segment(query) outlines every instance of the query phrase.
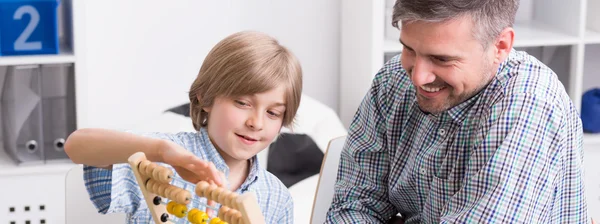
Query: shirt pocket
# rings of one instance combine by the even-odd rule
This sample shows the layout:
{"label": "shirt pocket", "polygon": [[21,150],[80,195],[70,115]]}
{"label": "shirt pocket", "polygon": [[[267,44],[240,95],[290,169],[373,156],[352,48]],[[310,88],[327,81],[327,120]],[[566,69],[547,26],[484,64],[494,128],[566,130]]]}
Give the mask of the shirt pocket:
{"label": "shirt pocket", "polygon": [[429,196],[424,206],[423,215],[425,222],[437,223],[440,221],[440,217],[446,212],[448,204],[453,196],[458,190],[458,183],[451,178],[441,178],[435,175],[432,175],[432,179],[430,187]]}

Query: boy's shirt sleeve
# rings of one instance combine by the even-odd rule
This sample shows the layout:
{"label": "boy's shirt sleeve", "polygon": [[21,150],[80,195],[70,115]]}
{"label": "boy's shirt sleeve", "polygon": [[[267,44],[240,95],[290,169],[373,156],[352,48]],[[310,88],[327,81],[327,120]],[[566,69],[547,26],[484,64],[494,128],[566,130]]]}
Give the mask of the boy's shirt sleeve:
{"label": "boy's shirt sleeve", "polygon": [[[83,176],[85,185],[89,195],[90,199],[98,211],[103,214],[112,213],[121,213],[132,214],[137,213],[138,209],[147,207],[133,171],[127,162],[119,164],[114,164],[111,169],[107,169],[84,165],[84,172]],[[186,146],[180,136],[161,133],[137,133],[129,131],[130,133],[139,134],[143,136],[168,140],[172,141],[182,146]]]}
{"label": "boy's shirt sleeve", "polygon": [[144,202],[142,193],[138,185],[132,170],[129,165],[130,164],[114,164],[112,170],[88,166],[84,166],[84,180],[86,188],[89,194],[90,199],[99,212],[103,214],[110,213],[122,213],[131,214],[135,213]]}
{"label": "boy's shirt sleeve", "polygon": [[288,197],[282,209],[282,216],[277,223],[286,224],[293,224],[294,222],[294,209],[293,198],[288,193]]}

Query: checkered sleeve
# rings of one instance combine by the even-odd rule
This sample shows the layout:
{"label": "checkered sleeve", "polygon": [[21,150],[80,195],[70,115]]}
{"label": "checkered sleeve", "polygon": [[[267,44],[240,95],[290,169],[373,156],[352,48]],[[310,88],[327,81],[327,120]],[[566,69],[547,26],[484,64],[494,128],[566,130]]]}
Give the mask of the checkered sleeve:
{"label": "checkered sleeve", "polygon": [[284,224],[293,224],[294,222],[294,204],[293,199],[290,194],[286,193],[285,197],[281,197],[286,201],[282,203],[284,207],[280,208],[282,212],[281,213],[282,215],[277,222],[277,223]]}
{"label": "checkered sleeve", "polygon": [[[482,139],[473,150],[469,161],[465,183],[456,194],[452,195],[448,203],[442,210],[440,223],[588,223],[582,174],[582,146],[574,133],[580,132],[580,126],[574,123],[566,114],[574,112],[559,106],[546,96],[537,95],[532,93],[517,93],[506,96],[492,107],[487,120],[482,122]],[[454,184],[438,179],[432,183],[433,191],[443,192]]]}
{"label": "checkered sleeve", "polygon": [[90,199],[99,212],[104,214],[109,213],[120,213],[133,214],[141,205],[145,206],[142,193],[138,186],[132,170],[128,164],[114,164],[112,170],[88,166],[84,166],[84,179]]}
{"label": "checkered sleeve", "polygon": [[389,168],[389,157],[386,147],[386,116],[388,105],[386,104],[387,84],[391,74],[384,68],[376,75],[371,87],[361,103],[350,127],[349,134],[342,151],[333,200],[327,214],[326,223],[371,223],[384,222],[397,212],[389,201],[387,187],[384,183],[387,183]]}

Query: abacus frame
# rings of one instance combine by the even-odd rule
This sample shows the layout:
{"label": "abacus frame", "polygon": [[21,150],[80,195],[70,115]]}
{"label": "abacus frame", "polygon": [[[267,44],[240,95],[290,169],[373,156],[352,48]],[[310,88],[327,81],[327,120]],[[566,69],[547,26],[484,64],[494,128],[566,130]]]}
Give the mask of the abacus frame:
{"label": "abacus frame", "polygon": [[[156,224],[174,224],[170,221],[161,222],[161,215],[167,213],[166,205],[162,204],[156,205],[153,202],[154,198],[158,196],[157,194],[148,190],[145,184],[149,179],[154,179],[151,177],[143,176],[139,169],[139,164],[143,161],[147,160],[147,158],[143,152],[138,152],[133,154],[128,158],[128,162],[136,178],[138,184],[148,207]],[[241,224],[265,224],[264,218],[260,209],[255,195],[251,192],[247,192],[240,195],[234,194],[234,200],[229,201],[227,202],[223,201],[221,197],[215,198],[210,198],[214,201],[222,205],[229,205],[228,208],[235,209],[241,213]],[[229,190],[220,187],[210,186],[212,187],[207,189],[209,195],[218,194],[221,192]],[[221,211],[218,212],[218,217],[225,220]]]}

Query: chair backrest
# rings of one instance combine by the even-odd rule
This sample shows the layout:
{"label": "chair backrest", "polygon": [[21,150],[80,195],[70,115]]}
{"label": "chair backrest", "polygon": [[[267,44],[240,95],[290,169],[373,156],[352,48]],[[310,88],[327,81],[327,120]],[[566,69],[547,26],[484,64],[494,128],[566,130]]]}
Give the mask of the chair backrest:
{"label": "chair backrest", "polygon": [[311,224],[321,224],[325,222],[327,212],[333,199],[335,185],[341,152],[346,140],[346,136],[342,136],[331,140],[324,157],[320,173],[312,211],[311,220]]}
{"label": "chair backrest", "polygon": [[91,224],[118,223],[125,223],[126,219],[126,214],[100,214],[90,200],[89,195],[85,187],[83,176],[83,166],[80,165],[73,168],[67,172],[65,181],[65,220],[66,224],[78,224],[82,223]]}

